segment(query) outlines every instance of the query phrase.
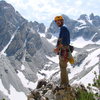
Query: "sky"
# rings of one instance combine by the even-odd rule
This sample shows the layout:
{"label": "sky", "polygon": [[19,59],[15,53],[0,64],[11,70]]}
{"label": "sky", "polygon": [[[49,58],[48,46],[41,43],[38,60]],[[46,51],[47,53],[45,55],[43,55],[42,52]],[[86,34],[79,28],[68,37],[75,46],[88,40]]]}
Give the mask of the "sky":
{"label": "sky", "polygon": [[49,25],[51,23],[55,16],[59,15],[64,14],[71,18],[72,19],[78,19],[78,18],[81,14],[85,14],[90,15],[88,14],[94,13],[96,15],[100,15],[100,0],[4,0],[6,1],[14,6],[15,9],[25,18],[30,21],[38,21],[40,23],[44,23],[45,25]]}

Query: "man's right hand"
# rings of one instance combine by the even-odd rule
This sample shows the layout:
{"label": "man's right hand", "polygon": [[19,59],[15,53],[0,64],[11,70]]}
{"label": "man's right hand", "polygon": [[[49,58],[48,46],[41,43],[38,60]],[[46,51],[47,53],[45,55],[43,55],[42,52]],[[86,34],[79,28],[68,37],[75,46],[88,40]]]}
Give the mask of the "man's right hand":
{"label": "man's right hand", "polygon": [[54,53],[58,54],[59,52],[59,48],[55,48],[54,51]]}

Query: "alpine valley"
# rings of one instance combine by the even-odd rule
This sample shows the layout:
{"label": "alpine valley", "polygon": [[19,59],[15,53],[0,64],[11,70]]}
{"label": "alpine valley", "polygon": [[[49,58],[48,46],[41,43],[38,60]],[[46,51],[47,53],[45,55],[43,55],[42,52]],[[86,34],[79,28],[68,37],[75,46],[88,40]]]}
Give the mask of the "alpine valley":
{"label": "alpine valley", "polygon": [[[46,79],[54,82],[58,84],[60,83],[60,74],[59,63],[59,59],[58,55],[54,54],[53,50],[55,47],[57,40],[58,35],[59,33],[58,28],[54,21],[52,21],[48,29],[47,28],[43,23],[38,23],[37,21],[31,22],[33,21],[30,22],[22,17],[19,12],[15,10],[13,6],[4,1],[0,1],[0,100],[4,98],[7,100],[27,100],[27,99],[26,95],[30,92],[29,88],[33,89],[36,87],[38,80],[45,78]],[[70,84],[83,84],[87,87],[90,82],[92,84],[95,76],[94,73],[95,71],[99,76],[100,72],[100,65],[99,67],[100,59],[100,16],[94,15],[92,12],[89,16],[85,14],[81,15],[80,16],[77,20],[70,19],[67,15],[62,14],[63,18],[64,16],[65,24],[68,28],[70,32],[71,38],[71,43],[75,48],[73,55],[75,59],[75,64],[73,65],[68,64],[68,70],[69,74]]]}

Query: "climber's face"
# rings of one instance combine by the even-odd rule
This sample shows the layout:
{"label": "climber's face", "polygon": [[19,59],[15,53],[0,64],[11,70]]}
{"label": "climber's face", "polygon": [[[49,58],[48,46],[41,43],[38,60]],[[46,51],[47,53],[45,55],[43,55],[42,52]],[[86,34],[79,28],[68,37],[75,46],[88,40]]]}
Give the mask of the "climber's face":
{"label": "climber's face", "polygon": [[56,21],[55,21],[58,27],[59,27],[63,26],[64,22],[63,20],[58,20]]}

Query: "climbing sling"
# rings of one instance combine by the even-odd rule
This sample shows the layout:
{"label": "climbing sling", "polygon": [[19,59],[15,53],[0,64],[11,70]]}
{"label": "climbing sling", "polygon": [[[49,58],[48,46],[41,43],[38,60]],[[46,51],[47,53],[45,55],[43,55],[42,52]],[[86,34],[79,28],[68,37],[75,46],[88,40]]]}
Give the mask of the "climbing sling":
{"label": "climbing sling", "polygon": [[74,47],[72,46],[63,46],[60,50],[59,55],[60,53],[61,58],[62,56],[65,61],[66,61],[66,60],[70,62],[70,64],[74,64],[74,59],[72,55],[72,51],[73,53]]}

